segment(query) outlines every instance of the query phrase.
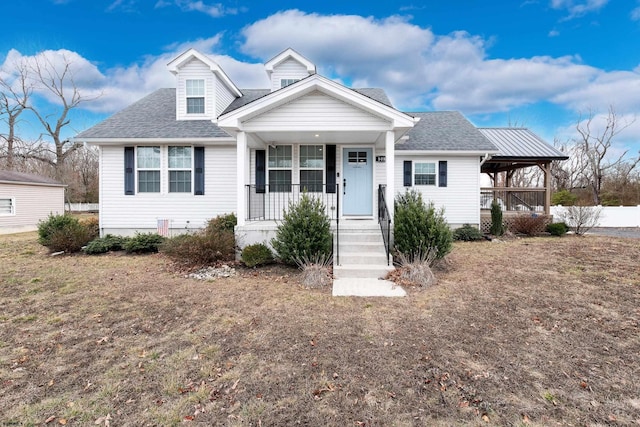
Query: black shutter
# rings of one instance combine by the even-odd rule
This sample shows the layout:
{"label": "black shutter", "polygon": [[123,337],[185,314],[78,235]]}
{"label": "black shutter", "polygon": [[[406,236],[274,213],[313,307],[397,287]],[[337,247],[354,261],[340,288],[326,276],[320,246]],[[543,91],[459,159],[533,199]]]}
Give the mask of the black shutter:
{"label": "black shutter", "polygon": [[336,145],[326,145],[326,193],[336,193]]}
{"label": "black shutter", "polygon": [[447,187],[447,161],[439,161],[439,187]]}
{"label": "black shutter", "polygon": [[204,195],[204,155],[205,147],[194,147],[194,165],[195,169],[194,174],[194,195]]}
{"label": "black shutter", "polygon": [[404,161],[404,174],[403,172],[404,180],[404,187],[408,187],[412,186],[412,162],[410,161]]}
{"label": "black shutter", "polygon": [[265,193],[266,175],[266,150],[255,150],[256,172],[256,193]]}
{"label": "black shutter", "polygon": [[134,176],[135,158],[134,147],[124,147],[124,191],[125,195],[135,195],[135,174]]}

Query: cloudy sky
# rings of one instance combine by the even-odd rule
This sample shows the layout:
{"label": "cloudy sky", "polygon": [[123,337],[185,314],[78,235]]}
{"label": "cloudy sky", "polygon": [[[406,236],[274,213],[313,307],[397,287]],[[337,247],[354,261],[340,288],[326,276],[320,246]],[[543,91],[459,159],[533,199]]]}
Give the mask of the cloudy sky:
{"label": "cloudy sky", "polygon": [[618,137],[618,149],[640,150],[640,0],[495,0],[350,1],[296,2],[283,1],[145,0],[29,0],[3,3],[3,33],[0,39],[0,63],[5,70],[22,57],[45,55],[53,61],[71,60],[78,85],[87,96],[101,95],[73,115],[68,137],[87,128],[159,87],[174,87],[174,79],[165,66],[177,54],[192,46],[214,58],[240,88],[266,88],[267,82],[262,63],[290,46],[314,62],[321,74],[353,87],[384,87],[396,107],[404,111],[459,110],[478,126],[527,126],[549,141],[570,138],[576,121],[592,112],[596,115],[614,106],[620,121],[632,124]]}

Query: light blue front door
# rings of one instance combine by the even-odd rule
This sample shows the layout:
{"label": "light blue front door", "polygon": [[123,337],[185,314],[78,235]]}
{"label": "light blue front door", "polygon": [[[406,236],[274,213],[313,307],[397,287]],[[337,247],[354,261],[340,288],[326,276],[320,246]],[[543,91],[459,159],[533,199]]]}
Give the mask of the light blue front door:
{"label": "light blue front door", "polygon": [[343,215],[348,216],[368,216],[372,215],[372,181],[373,169],[372,148],[343,148]]}

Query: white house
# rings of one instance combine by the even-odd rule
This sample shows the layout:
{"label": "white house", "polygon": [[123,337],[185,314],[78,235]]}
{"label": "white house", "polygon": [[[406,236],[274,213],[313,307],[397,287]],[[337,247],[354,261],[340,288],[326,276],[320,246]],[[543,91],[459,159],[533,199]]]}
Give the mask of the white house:
{"label": "white house", "polygon": [[213,60],[191,48],[170,62],[167,68],[177,77],[176,89],[160,89],[77,136],[76,140],[97,145],[100,151],[100,225],[102,233],[131,234],[135,231],[156,231],[159,220],[168,220],[171,233],[202,227],[207,220],[221,214],[235,212],[238,218],[237,233],[242,244],[266,241],[272,236],[283,211],[305,191],[323,200],[340,242],[335,251],[342,251],[341,261],[348,263],[347,237],[352,229],[365,229],[381,237],[393,216],[393,199],[394,195],[410,187],[419,190],[425,198],[444,208],[448,222],[453,226],[481,223],[480,169],[501,150],[459,112],[402,112],[393,107],[382,89],[350,88],[317,74],[315,64],[289,48],[264,64],[272,86],[264,89],[239,89]]}
{"label": "white house", "polygon": [[64,194],[65,186],[57,181],[44,177],[31,174],[0,170],[0,234],[23,232],[36,230],[39,221],[44,220],[51,214],[64,214]]}

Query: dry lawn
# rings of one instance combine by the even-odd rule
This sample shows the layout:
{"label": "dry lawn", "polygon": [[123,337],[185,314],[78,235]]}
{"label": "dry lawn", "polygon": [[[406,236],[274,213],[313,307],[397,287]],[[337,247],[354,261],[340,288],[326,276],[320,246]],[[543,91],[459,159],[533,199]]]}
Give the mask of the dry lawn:
{"label": "dry lawn", "polygon": [[36,242],[35,233],[0,237],[0,426],[37,425],[165,426],[176,425],[271,426],[305,425],[318,426],[583,425],[640,425],[640,240],[597,237],[532,238],[499,243],[457,243],[445,271],[436,271],[439,283],[431,288],[410,290],[407,299],[331,298],[330,289],[307,290],[298,285],[298,271],[278,267],[242,272],[239,277],[202,282],[174,272],[164,257],[119,255],[50,257]]}

